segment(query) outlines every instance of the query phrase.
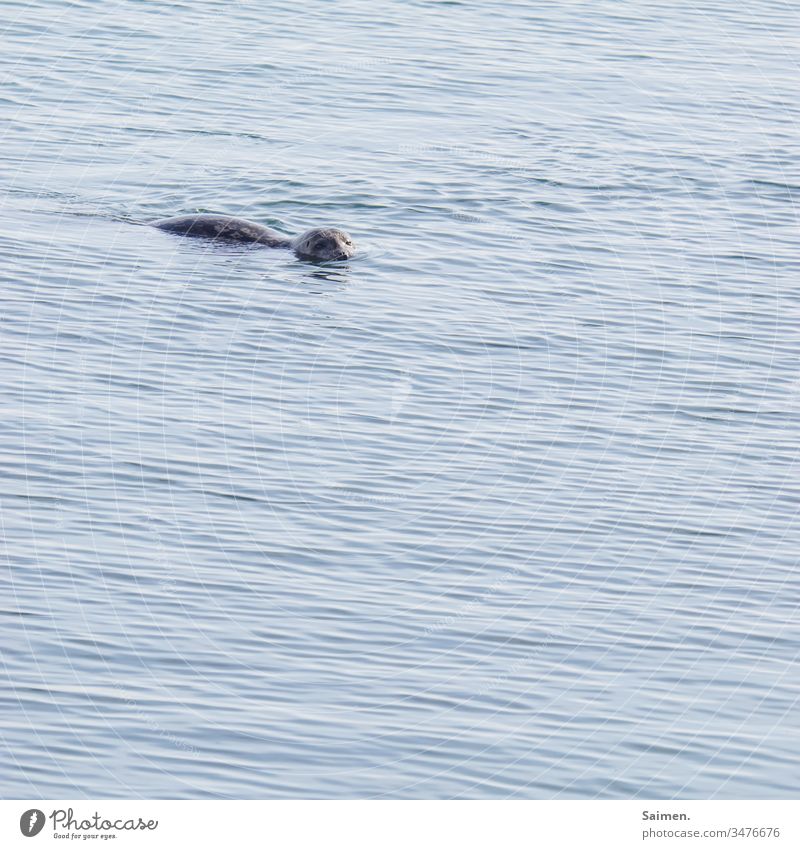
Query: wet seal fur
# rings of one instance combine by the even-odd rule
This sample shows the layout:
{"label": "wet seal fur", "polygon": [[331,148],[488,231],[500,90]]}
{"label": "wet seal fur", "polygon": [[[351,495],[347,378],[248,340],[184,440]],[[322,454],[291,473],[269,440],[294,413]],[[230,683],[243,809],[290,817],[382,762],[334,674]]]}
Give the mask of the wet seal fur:
{"label": "wet seal fur", "polygon": [[198,214],[164,219],[152,222],[153,226],[165,231],[181,235],[257,244],[292,249],[299,258],[321,261],[328,261],[348,259],[355,254],[355,247],[349,235],[336,228],[315,228],[291,239],[260,224],[230,216],[206,214]]}

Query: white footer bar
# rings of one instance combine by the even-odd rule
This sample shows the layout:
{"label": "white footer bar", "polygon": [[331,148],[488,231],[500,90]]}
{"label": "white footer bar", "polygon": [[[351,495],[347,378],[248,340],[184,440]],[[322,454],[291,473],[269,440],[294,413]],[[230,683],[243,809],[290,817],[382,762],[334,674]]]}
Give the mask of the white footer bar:
{"label": "white footer bar", "polygon": [[800,847],[800,803],[793,801],[262,801],[181,801],[26,800],[0,802],[0,846],[80,845],[179,849],[213,847],[279,847],[283,849],[426,849],[473,849],[626,849],[630,847],[677,847],[786,849]]}

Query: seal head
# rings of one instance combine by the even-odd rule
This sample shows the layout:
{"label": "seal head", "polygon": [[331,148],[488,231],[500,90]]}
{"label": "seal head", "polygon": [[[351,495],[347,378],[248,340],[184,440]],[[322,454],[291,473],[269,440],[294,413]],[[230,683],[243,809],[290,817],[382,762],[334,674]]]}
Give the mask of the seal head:
{"label": "seal head", "polygon": [[304,233],[292,240],[291,246],[297,255],[303,258],[320,261],[330,261],[347,259],[355,255],[355,247],[349,235],[339,229],[331,228],[315,228]]}

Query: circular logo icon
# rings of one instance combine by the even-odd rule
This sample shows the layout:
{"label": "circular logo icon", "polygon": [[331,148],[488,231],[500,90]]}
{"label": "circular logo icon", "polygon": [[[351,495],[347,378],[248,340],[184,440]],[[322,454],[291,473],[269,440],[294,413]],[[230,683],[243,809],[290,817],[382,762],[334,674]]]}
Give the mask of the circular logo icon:
{"label": "circular logo icon", "polygon": [[38,835],[44,826],[45,822],[45,815],[41,810],[33,808],[26,811],[20,816],[20,829],[23,835],[30,837]]}

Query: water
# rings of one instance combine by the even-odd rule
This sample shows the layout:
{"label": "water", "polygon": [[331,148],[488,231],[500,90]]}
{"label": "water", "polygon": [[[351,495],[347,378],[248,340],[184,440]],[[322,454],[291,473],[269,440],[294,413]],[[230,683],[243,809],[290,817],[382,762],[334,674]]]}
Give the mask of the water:
{"label": "water", "polygon": [[[794,4],[703,2],[321,2],[8,2],[3,4],[0,242],[2,615],[1,795],[5,797],[493,797],[794,797],[798,781],[798,676],[800,361],[797,208],[800,180],[796,59],[800,30]],[[362,251],[347,266],[309,266],[280,250],[221,247],[139,226],[144,221],[195,210],[236,213],[293,233],[321,223],[351,231]]]}

